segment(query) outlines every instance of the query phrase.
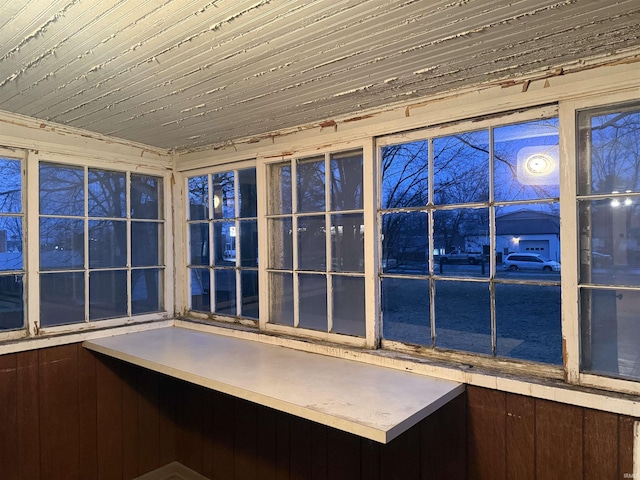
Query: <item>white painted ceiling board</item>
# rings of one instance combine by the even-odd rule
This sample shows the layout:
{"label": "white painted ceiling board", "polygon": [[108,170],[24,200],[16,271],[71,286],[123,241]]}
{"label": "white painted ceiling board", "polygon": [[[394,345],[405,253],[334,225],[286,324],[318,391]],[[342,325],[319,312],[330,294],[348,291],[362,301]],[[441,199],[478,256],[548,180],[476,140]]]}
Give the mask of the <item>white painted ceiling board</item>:
{"label": "white painted ceiling board", "polygon": [[581,0],[523,0],[507,2],[496,0],[388,0],[102,0],[0,0],[0,109],[151,145],[180,151],[247,138],[300,125],[313,124],[418,97],[509,78],[579,65],[583,61],[607,61],[608,56],[637,54],[640,47],[640,2],[636,0],[607,1]]}

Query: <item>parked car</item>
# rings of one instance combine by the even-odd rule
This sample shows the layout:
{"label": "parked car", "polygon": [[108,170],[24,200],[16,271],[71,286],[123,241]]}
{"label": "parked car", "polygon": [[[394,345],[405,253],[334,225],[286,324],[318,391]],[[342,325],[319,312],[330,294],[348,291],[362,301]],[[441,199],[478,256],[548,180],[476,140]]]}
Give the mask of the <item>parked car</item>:
{"label": "parked car", "polygon": [[560,263],[548,259],[537,253],[512,253],[507,255],[503,261],[504,268],[512,271],[523,270],[534,270],[550,271],[560,272]]}
{"label": "parked car", "polygon": [[[477,252],[463,252],[458,250],[454,250],[450,252],[439,256],[439,260],[441,264],[451,263],[466,264],[471,264],[473,265],[479,263],[483,260],[482,254]],[[438,259],[434,257],[436,260]]]}

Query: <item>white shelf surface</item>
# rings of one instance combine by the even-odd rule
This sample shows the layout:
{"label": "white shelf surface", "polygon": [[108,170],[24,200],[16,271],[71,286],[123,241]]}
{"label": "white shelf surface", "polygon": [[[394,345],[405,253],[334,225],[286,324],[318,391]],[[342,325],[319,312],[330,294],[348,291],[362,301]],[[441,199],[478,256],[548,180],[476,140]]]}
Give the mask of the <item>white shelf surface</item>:
{"label": "white shelf surface", "polygon": [[253,341],[176,327],[167,327],[154,330],[118,335],[84,342],[85,348],[177,378],[383,443],[387,443],[463,392],[465,388],[463,384],[355,361],[341,359]]}

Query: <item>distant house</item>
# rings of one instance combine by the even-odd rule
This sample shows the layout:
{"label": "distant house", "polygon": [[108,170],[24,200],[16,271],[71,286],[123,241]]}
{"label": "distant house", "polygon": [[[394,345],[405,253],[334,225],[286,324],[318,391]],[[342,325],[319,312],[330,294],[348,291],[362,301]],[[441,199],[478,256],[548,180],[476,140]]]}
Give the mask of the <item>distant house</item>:
{"label": "distant house", "polygon": [[538,253],[550,259],[560,261],[560,223],[558,214],[547,213],[526,209],[502,215],[496,217],[496,252],[503,255],[515,252],[527,252]]}

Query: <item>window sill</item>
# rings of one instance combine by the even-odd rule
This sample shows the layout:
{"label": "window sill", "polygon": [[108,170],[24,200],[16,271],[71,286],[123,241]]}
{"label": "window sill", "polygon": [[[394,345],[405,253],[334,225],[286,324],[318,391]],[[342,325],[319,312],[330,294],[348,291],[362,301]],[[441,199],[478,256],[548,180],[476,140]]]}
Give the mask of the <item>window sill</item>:
{"label": "window sill", "polygon": [[465,388],[464,384],[356,361],[317,354],[239,338],[177,327],[169,327],[149,331],[132,333],[84,342],[86,348],[171,376],[383,443],[387,443],[463,392]]}

